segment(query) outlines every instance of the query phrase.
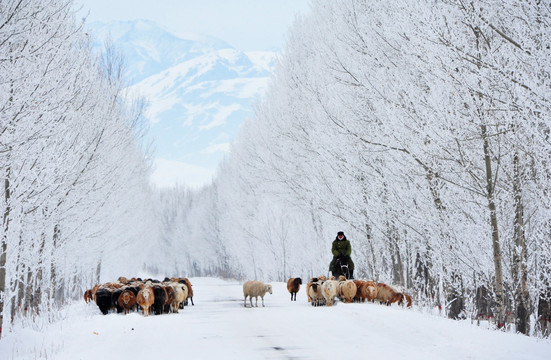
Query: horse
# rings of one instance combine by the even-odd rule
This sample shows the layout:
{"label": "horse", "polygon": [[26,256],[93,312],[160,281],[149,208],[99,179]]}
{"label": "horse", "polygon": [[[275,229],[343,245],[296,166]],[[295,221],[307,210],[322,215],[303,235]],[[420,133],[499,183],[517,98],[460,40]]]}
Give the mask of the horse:
{"label": "horse", "polygon": [[338,257],[335,261],[334,266],[333,264],[332,274],[337,278],[341,275],[345,275],[346,279],[350,279],[351,277],[351,271],[349,268],[348,258],[346,258]]}

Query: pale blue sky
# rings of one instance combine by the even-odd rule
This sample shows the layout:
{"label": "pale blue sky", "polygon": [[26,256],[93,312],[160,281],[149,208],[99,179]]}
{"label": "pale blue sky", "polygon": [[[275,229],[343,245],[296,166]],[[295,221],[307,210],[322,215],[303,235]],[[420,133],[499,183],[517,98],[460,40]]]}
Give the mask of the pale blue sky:
{"label": "pale blue sky", "polygon": [[263,50],[281,48],[285,41],[285,34],[297,13],[306,13],[309,7],[310,0],[75,0],[75,4],[82,7],[81,15],[86,15],[89,10],[88,22],[99,21],[106,22],[117,20],[149,19],[176,34],[197,33],[213,36],[221,39],[239,50]]}

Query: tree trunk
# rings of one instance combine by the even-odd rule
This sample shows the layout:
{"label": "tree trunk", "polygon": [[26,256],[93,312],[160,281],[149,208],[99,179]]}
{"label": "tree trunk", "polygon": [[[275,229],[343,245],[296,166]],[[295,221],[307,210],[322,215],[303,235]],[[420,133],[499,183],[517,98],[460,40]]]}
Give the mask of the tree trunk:
{"label": "tree trunk", "polygon": [[521,174],[518,153],[514,157],[514,173],[513,190],[515,206],[515,222],[514,227],[515,249],[513,257],[513,276],[515,292],[516,316],[516,330],[521,333],[529,336],[530,324],[530,300],[527,281],[527,270],[526,257],[527,259],[524,225],[524,212],[521,189]]}
{"label": "tree trunk", "polygon": [[505,324],[505,311],[504,300],[503,279],[500,241],[498,227],[497,214],[495,200],[494,183],[488,137],[486,125],[481,125],[485,166],[486,172],[486,185],[488,205],[490,216],[490,220],[492,236],[493,253],[495,272],[496,319],[498,327],[502,328]]}
{"label": "tree trunk", "polygon": [[[400,254],[399,247],[397,243],[398,239],[397,235],[395,231],[394,231],[391,239],[392,243],[393,259],[393,266],[394,282],[402,286],[405,286],[404,272],[402,259]],[[395,264],[394,262],[395,259]]]}
{"label": "tree trunk", "polygon": [[547,288],[540,291],[538,299],[538,320],[537,320],[542,336],[546,337],[551,335],[551,286],[550,288],[547,283]]}
{"label": "tree trunk", "polygon": [[[96,278],[95,281],[96,284],[99,284],[101,279],[101,269],[102,265],[101,260],[101,256],[100,258],[97,265],[95,275]],[[102,256],[103,256],[103,254],[99,254]]]}
{"label": "tree trunk", "polygon": [[421,293],[426,297],[431,297],[428,284],[429,280],[428,271],[428,267],[421,258],[419,251],[416,255],[415,266],[414,264],[415,270],[414,281],[420,289]]}
{"label": "tree trunk", "polygon": [[450,288],[447,295],[448,313],[448,317],[455,320],[460,319],[465,308],[464,290],[462,276],[456,273],[451,274]]}
{"label": "tree trunk", "polygon": [[[361,179],[362,191],[362,197],[363,203],[361,208],[362,218],[364,222],[364,227],[366,242],[365,248],[367,251],[366,257],[365,255],[366,262],[371,262],[367,267],[367,271],[370,276],[369,279],[378,279],[379,275],[377,270],[379,267],[377,261],[376,254],[373,243],[371,233],[371,229],[368,210],[370,208],[368,207],[369,201],[368,194],[367,183],[363,175]],[[356,271],[357,277],[360,272]],[[368,261],[367,256],[371,257]]]}
{"label": "tree trunk", "polygon": [[50,287],[52,292],[51,299],[56,299],[58,295],[57,292],[58,289],[62,288],[63,282],[59,285],[59,280],[57,279],[55,263],[55,253],[60,233],[59,225],[57,223],[54,227],[53,239],[53,243],[51,256],[50,271],[50,277],[51,275],[50,283]]}
{"label": "tree trunk", "polygon": [[9,178],[10,168],[8,168],[6,172],[6,177],[4,180],[4,199],[5,207],[2,226],[3,234],[1,239],[0,266],[0,339],[2,334],[4,304],[5,298],[6,280],[7,242],[8,221],[10,210],[9,203],[10,193]]}

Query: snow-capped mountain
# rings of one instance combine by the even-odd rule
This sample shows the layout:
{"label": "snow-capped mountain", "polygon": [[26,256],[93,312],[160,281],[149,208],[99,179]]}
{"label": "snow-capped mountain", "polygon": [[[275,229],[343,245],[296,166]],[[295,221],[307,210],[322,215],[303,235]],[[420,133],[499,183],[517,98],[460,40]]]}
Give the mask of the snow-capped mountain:
{"label": "snow-capped mountain", "polygon": [[242,120],[251,114],[251,101],[262,94],[267,84],[276,52],[242,52],[231,47],[221,40],[199,35],[179,37],[161,28],[151,21],[140,20],[127,22],[115,22],[108,24],[92,23],[90,31],[98,46],[107,39],[124,53],[127,70],[126,77],[130,84],[130,90],[146,97],[149,105],[147,114],[151,122],[150,137],[154,142],[158,166],[152,180],[160,186],[171,184],[177,168],[174,162],[186,163],[185,169],[202,169],[203,179],[182,178],[191,186],[209,180],[237,133]]}

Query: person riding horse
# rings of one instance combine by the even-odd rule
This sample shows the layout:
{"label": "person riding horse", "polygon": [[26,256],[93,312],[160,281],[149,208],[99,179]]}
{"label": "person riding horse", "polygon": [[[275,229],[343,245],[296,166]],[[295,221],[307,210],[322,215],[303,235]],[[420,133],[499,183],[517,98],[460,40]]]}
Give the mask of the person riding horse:
{"label": "person riding horse", "polygon": [[[342,274],[346,276],[349,279],[353,279],[354,264],[350,256],[352,251],[350,241],[346,237],[342,231],[339,231],[335,239],[332,244],[332,249],[333,259],[330,264],[329,269],[332,272],[333,276],[337,277]],[[347,267],[348,273],[346,270]]]}

